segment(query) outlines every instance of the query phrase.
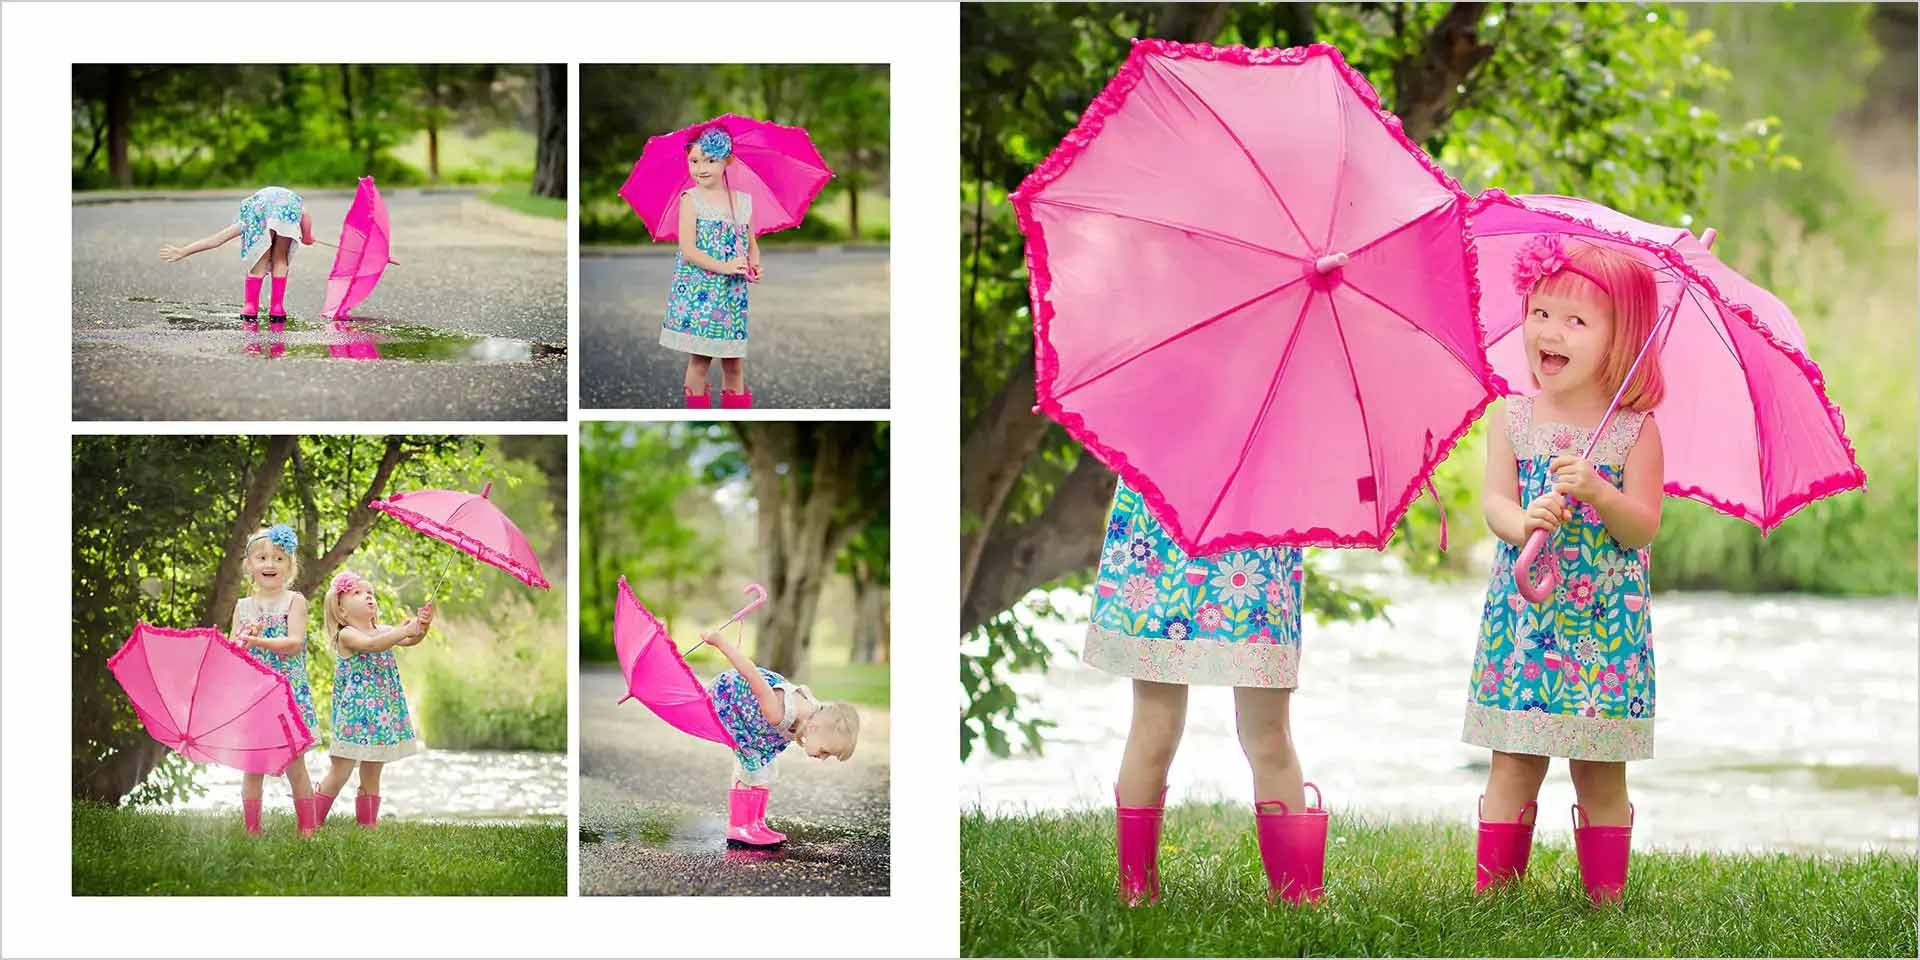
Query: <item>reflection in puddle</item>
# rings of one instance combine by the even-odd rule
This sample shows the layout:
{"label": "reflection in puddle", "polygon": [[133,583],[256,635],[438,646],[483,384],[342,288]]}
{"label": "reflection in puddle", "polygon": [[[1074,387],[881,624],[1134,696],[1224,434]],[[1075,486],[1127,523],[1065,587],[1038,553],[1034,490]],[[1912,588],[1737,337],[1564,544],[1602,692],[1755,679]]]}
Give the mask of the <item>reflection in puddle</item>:
{"label": "reflection in puddle", "polygon": [[[246,338],[238,345],[244,355],[264,359],[332,359],[364,362],[378,360],[496,364],[565,357],[565,347],[520,339],[462,333],[417,324],[391,323],[374,318],[318,323],[293,318],[264,324],[240,318],[237,305],[207,302],[185,303],[146,297],[128,297],[129,302],[161,304],[160,316],[170,330],[193,333],[238,333]],[[224,351],[217,340],[173,345]]]}

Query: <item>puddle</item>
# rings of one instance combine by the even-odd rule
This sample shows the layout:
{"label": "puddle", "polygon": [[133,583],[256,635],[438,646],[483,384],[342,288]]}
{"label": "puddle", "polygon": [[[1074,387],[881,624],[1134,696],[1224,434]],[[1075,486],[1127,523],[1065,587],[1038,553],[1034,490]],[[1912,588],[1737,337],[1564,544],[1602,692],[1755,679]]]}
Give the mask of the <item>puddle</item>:
{"label": "puddle", "polygon": [[[309,320],[291,316],[283,321],[243,320],[237,303],[171,301],[152,297],[127,297],[128,303],[157,304],[164,328],[137,329],[90,338],[196,353],[239,354],[260,359],[301,359],[502,364],[566,358],[566,346],[512,338],[462,333],[434,327],[369,318],[338,322]],[[193,338],[168,337],[168,333],[207,335]]]}

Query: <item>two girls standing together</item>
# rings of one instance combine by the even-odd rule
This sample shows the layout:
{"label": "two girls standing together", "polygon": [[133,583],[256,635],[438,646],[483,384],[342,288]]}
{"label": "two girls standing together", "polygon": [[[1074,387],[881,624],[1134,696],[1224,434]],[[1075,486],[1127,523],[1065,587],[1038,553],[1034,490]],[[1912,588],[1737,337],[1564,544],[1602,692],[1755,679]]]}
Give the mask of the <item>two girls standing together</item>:
{"label": "two girls standing together", "polygon": [[[1652,757],[1654,702],[1648,563],[1661,515],[1663,459],[1659,433],[1649,413],[1663,394],[1657,351],[1649,351],[1627,383],[1637,350],[1656,323],[1657,287],[1651,269],[1633,258],[1592,245],[1565,249],[1557,236],[1539,241],[1553,248],[1516,264],[1516,287],[1525,299],[1524,344],[1538,396],[1513,398],[1491,411],[1483,511],[1497,545],[1470,678],[1462,739],[1491,750],[1491,770],[1479,804],[1475,892],[1519,880],[1528,864],[1538,793],[1553,757],[1567,758],[1576,795],[1574,835],[1582,882],[1596,904],[1620,898],[1626,878],[1633,812],[1627,793],[1626,761]],[[1316,790],[1311,808],[1290,728],[1289,706],[1299,669],[1302,578],[1298,548],[1259,548],[1190,558],[1173,543],[1136,493],[1122,483],[1110,511],[1084,659],[1095,667],[1133,679],[1133,716],[1116,786],[1117,843],[1121,894],[1133,906],[1161,896],[1157,864],[1167,775],[1183,729],[1189,684],[1234,686],[1238,735],[1253,772],[1256,835],[1272,896],[1297,903],[1321,898],[1328,817]],[[1536,605],[1519,594],[1512,577],[1521,548],[1536,529],[1555,536],[1562,578],[1554,596]],[[1620,406],[1588,459],[1581,456],[1623,383]]]}
{"label": "two girls standing together", "polygon": [[[359,825],[373,829],[378,820],[381,767],[418,751],[393,649],[420,643],[435,616],[431,603],[398,626],[381,627],[372,585],[349,571],[334,576],[323,601],[323,633],[335,656],[329,773],[314,786],[301,756],[285,771],[293,794],[297,828],[303,837],[322,826],[334,801],[358,765],[359,779],[354,811]],[[298,572],[298,541],[292,527],[282,524],[253,533],[246,543],[243,570],[251,591],[234,605],[231,637],[252,657],[286,679],[308,729],[315,729],[316,717],[306,668],[307,600],[289,587]],[[248,833],[260,833],[263,775],[246,774],[242,788],[243,821]]]}

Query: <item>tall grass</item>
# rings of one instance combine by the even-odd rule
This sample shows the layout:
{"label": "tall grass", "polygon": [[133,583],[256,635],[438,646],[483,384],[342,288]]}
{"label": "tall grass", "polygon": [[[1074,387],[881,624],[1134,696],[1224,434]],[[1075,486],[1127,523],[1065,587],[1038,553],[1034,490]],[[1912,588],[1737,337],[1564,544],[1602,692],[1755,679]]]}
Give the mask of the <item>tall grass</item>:
{"label": "tall grass", "polygon": [[432,747],[451,749],[513,749],[563,751],[567,748],[567,656],[562,625],[518,607],[527,604],[508,603],[495,606],[495,615],[488,618],[451,618],[440,622],[422,645],[404,650],[400,657],[404,682],[418,707],[418,732]]}

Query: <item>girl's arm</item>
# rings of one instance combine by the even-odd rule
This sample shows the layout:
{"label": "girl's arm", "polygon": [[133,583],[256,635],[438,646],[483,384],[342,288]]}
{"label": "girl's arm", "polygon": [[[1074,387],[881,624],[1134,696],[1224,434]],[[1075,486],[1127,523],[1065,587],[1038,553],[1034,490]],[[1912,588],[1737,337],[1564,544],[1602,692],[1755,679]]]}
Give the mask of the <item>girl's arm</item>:
{"label": "girl's arm", "polygon": [[756,665],[737,648],[717,632],[703,633],[703,639],[720,651],[747,682],[761,708],[762,715],[768,723],[777,727],[785,718],[784,701],[760,672]]}
{"label": "girl's arm", "polygon": [[1508,436],[1508,404],[1502,400],[1493,409],[1488,419],[1487,465],[1483,485],[1483,512],[1490,531],[1501,540],[1522,548],[1535,529],[1545,529],[1550,533],[1571,516],[1562,496],[1557,491],[1541,495],[1525,506],[1520,504],[1518,494],[1519,483],[1515,465],[1516,456]]}
{"label": "girl's arm", "polygon": [[400,625],[379,630],[370,635],[354,627],[342,627],[339,634],[339,641],[342,646],[355,652],[378,652],[388,650],[411,638],[425,633],[415,620],[410,620]]}
{"label": "girl's arm", "polygon": [[1656,422],[1650,415],[1645,419],[1625,465],[1625,481],[1622,488],[1616,488],[1599,475],[1589,464],[1571,457],[1555,458],[1554,469],[1567,465],[1574,476],[1556,482],[1555,492],[1568,493],[1593,505],[1610,535],[1626,549],[1639,549],[1650,544],[1657,534],[1661,520],[1664,479],[1664,452]]}
{"label": "girl's arm", "polygon": [[301,241],[303,245],[311,246],[315,241],[310,213],[303,208],[300,225],[302,234]]}
{"label": "girl's arm", "polygon": [[412,638],[401,642],[400,646],[414,646],[421,642],[425,634],[431,627],[434,615],[434,607],[430,602],[418,610],[414,619],[419,627],[419,634]]}
{"label": "girl's arm", "polygon": [[739,275],[747,270],[743,261],[724,262],[717,259],[699,250],[696,243],[697,229],[696,218],[689,198],[683,197],[679,213],[679,251],[688,262],[710,272],[725,275]]}
{"label": "girl's arm", "polygon": [[243,623],[241,611],[245,598],[235,603],[232,615],[229,636],[232,642],[244,647],[253,645],[259,638],[254,633],[254,624],[250,621]]}
{"label": "girl's arm", "polygon": [[295,593],[288,607],[288,636],[278,638],[254,638],[253,644],[283,656],[296,654],[304,650],[307,624],[307,605],[304,596]]}
{"label": "girl's arm", "polygon": [[759,273],[761,265],[761,254],[757,234],[750,234],[748,261],[753,272]]}
{"label": "girl's arm", "polygon": [[167,262],[176,262],[192,255],[222,246],[240,235],[241,229],[238,224],[231,224],[221,231],[183,247],[169,244],[161,246],[160,257]]}

